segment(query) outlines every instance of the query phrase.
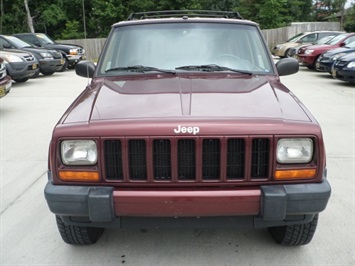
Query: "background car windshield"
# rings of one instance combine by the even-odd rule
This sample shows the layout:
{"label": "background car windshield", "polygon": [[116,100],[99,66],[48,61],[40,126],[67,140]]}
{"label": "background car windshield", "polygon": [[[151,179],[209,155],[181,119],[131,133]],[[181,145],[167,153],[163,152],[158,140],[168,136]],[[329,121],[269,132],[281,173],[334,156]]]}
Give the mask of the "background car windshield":
{"label": "background car windshield", "polygon": [[19,39],[19,38],[11,36],[10,36],[5,37],[11,42],[16,45],[16,47],[20,48],[27,47],[33,47],[32,45]]}
{"label": "background car windshield", "polygon": [[332,45],[336,44],[348,35],[346,34],[341,34],[337,36],[327,42],[326,44]]}
{"label": "background car windshield", "polygon": [[285,42],[295,42],[300,39],[300,37],[304,35],[304,33],[299,33],[301,34],[298,34],[292,37]]}
{"label": "background car windshield", "polygon": [[54,41],[49,38],[49,37],[44,34],[36,34],[36,35],[43,45],[44,44],[54,44]]}
{"label": "background car windshield", "polygon": [[333,36],[327,36],[325,37],[324,37],[313,43],[314,44],[324,44],[331,40],[331,39],[335,37]]}
{"label": "background car windshield", "polygon": [[99,67],[98,75],[109,75],[122,74],[122,70],[117,72],[113,71],[107,72],[109,69],[139,65],[172,70],[181,66],[214,64],[239,70],[242,70],[265,74],[273,72],[273,67],[268,53],[267,48],[264,44],[260,34],[256,27],[247,25],[202,23],[178,23],[150,24],[146,25],[118,27],[114,29],[108,42],[108,46],[105,53],[99,63]]}

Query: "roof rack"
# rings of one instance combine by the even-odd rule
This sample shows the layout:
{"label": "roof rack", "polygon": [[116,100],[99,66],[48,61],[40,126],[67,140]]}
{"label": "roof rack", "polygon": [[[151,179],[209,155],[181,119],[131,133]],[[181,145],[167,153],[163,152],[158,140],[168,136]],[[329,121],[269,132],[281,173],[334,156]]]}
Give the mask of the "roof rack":
{"label": "roof rack", "polygon": [[221,18],[226,18],[243,19],[239,13],[240,12],[228,11],[222,11],[200,10],[166,10],[164,11],[157,11],[143,12],[131,13],[127,19],[128,20],[135,20],[144,19],[157,18],[180,17],[198,17]]}

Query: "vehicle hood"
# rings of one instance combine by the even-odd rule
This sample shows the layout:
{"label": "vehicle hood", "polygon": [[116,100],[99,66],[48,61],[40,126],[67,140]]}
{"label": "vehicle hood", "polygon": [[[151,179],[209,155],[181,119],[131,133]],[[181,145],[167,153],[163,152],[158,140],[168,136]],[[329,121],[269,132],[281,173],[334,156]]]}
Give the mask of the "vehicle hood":
{"label": "vehicle hood", "polygon": [[339,60],[345,62],[355,61],[355,51],[354,51],[350,53],[346,55],[345,55],[338,59]]}
{"label": "vehicle hood", "polygon": [[336,48],[338,46],[323,44],[319,44],[321,45],[311,45],[306,47],[307,50],[327,50]]}
{"label": "vehicle hood", "polygon": [[77,45],[63,44],[58,43],[54,44],[48,44],[44,47],[56,50],[64,50],[68,52],[71,50],[69,49],[82,49],[82,47]]}
{"label": "vehicle hood", "polygon": [[164,75],[160,76],[155,75],[143,78],[109,79],[94,79],[92,83],[69,109],[62,119],[62,123],[91,122],[114,120],[158,119],[159,121],[177,119],[228,119],[278,119],[282,121],[287,120],[309,122],[311,121],[310,115],[293,94],[281,84],[275,76],[258,76],[218,74],[206,77],[202,76],[192,76]]}
{"label": "vehicle hood", "polygon": [[57,52],[56,50],[44,48],[38,47],[25,47],[20,49],[26,51],[33,53],[36,53],[41,54],[39,53],[47,52],[52,53]]}
{"label": "vehicle hood", "polygon": [[339,53],[350,53],[355,51],[355,49],[353,48],[349,48],[341,47],[339,48],[333,49],[329,51],[328,51],[323,55],[327,56],[331,56],[335,55]]}
{"label": "vehicle hood", "polygon": [[6,55],[4,54],[9,55],[13,55],[20,56],[20,57],[32,55],[30,52],[27,52],[23,50],[15,49],[2,49],[4,50],[0,50],[0,56],[1,54]]}

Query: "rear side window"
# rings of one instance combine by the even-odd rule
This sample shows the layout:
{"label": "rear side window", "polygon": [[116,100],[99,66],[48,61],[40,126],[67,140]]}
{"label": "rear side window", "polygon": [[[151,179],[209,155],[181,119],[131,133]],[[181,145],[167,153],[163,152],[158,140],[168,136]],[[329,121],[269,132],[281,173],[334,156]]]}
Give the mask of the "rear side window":
{"label": "rear side window", "polygon": [[311,43],[311,42],[315,42],[317,39],[317,34],[315,33],[311,33],[313,34],[310,34],[302,38],[301,39],[302,42]]}

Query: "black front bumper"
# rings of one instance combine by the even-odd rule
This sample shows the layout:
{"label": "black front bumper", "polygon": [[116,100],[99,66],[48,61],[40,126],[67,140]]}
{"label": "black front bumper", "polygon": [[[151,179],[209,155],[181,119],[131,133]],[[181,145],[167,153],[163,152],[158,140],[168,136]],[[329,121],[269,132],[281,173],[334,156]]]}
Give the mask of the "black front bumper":
{"label": "black front bumper", "polygon": [[109,186],[105,187],[95,186],[65,186],[53,185],[50,180],[46,186],[44,193],[51,212],[62,217],[63,221],[67,224],[85,226],[115,228],[137,227],[140,228],[177,228],[186,227],[190,228],[223,227],[235,227],[257,228],[307,223],[311,221],[315,215],[325,209],[331,194],[331,187],[326,179],[321,183],[286,185],[275,185],[261,186],[261,200],[260,213],[256,216],[239,216],[215,217],[130,217],[118,217],[114,215],[113,196],[114,188]]}

